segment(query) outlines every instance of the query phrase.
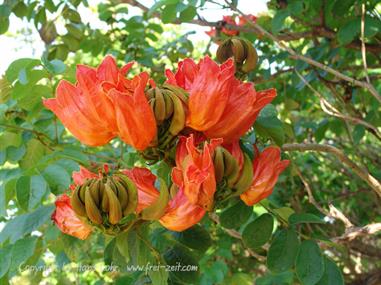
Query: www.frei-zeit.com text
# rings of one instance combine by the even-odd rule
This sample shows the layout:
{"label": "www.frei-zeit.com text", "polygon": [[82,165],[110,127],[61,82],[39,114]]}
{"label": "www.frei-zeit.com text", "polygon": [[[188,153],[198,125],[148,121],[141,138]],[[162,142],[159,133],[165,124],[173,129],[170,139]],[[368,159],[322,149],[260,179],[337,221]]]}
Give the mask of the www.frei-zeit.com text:
{"label": "www.frei-zeit.com text", "polygon": [[[104,272],[111,272],[115,271],[128,272],[141,272],[158,271],[162,270],[170,272],[176,272],[187,271],[185,272],[194,271],[198,271],[198,265],[185,265],[178,262],[174,265],[154,264],[148,263],[145,265],[127,265],[124,267],[113,264],[109,265],[96,265],[80,264],[73,268],[75,270],[79,272],[93,271]],[[22,271],[42,272],[48,271],[63,270],[55,266],[45,265],[20,265],[19,270]]]}

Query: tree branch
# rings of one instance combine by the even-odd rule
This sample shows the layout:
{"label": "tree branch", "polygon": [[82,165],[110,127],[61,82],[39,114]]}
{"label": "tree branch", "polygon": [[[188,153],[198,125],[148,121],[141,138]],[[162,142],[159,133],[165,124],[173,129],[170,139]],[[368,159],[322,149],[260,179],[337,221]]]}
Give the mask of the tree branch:
{"label": "tree branch", "polygon": [[230,8],[235,11],[242,15],[247,21],[249,25],[250,25],[254,28],[260,33],[270,39],[274,42],[283,50],[287,51],[291,55],[290,57],[296,60],[300,60],[325,71],[341,79],[349,82],[352,84],[369,90],[369,91],[377,100],[381,105],[381,96],[373,86],[367,82],[357,80],[346,75],[341,73],[338,71],[328,66],[323,64],[303,55],[301,55],[296,52],[291,48],[286,45],[278,38],[266,30],[256,23],[252,21],[240,10],[232,5],[230,5]]}
{"label": "tree branch", "polygon": [[340,162],[347,166],[363,180],[381,197],[381,186],[380,182],[367,171],[356,164],[350,159],[339,149],[333,146],[325,144],[307,143],[309,144],[284,144],[281,148],[285,151],[299,151],[303,152],[308,151],[312,151],[328,153],[334,154],[338,158]]}
{"label": "tree branch", "polygon": [[326,113],[332,116],[343,119],[343,120],[364,126],[367,130],[380,140],[381,140],[381,135],[377,128],[365,121],[360,118],[357,118],[345,115],[341,113],[326,100],[323,96],[323,95],[310,85],[308,81],[297,71],[295,69],[295,71],[298,76],[303,82],[313,93],[319,97],[322,110]]}
{"label": "tree branch", "polygon": [[333,242],[337,242],[350,241],[358,237],[370,235],[374,234],[381,231],[381,223],[372,223],[374,224],[369,224],[365,226],[361,227],[354,227],[348,228],[344,234],[342,236],[338,237],[332,239]]}
{"label": "tree branch", "polygon": [[[312,39],[318,37],[326,37],[332,39],[336,38],[336,33],[325,28],[321,27],[313,27],[313,30],[300,32],[290,33],[285,32],[280,34],[277,38],[282,41],[294,41],[307,38]],[[261,36],[265,35],[256,29],[252,27],[244,26],[239,26],[226,23],[223,23],[223,26],[231,30],[248,33],[254,33]],[[208,27],[220,27],[222,22],[221,21],[215,22],[210,22],[203,19],[194,19],[186,22],[187,23]],[[140,8],[144,12],[148,12],[150,9],[136,0],[121,0],[121,2]],[[375,55],[379,55],[381,51],[381,46],[377,45],[367,44],[367,51],[374,53]],[[345,46],[345,47],[361,50],[361,42],[353,42]],[[160,18],[160,13],[155,12],[151,15],[157,18]],[[182,22],[178,20],[171,23],[174,24],[181,24]]]}

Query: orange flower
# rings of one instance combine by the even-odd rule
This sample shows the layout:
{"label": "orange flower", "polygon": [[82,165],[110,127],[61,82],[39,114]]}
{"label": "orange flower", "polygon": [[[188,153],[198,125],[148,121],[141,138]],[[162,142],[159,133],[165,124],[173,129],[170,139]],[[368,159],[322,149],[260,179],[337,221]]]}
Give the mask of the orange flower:
{"label": "orange flower", "polygon": [[84,167],[82,166],[80,166],[80,170],[78,172],[74,172],[73,171],[72,176],[74,183],[75,187],[77,185],[82,185],[85,181],[86,179],[97,178],[100,176],[90,171]]}
{"label": "orange flower", "polygon": [[247,191],[240,195],[240,198],[244,201],[246,205],[251,206],[266,198],[271,194],[280,174],[289,164],[289,160],[281,160],[280,153],[280,149],[277,147],[268,147],[254,159],[253,164],[253,181],[251,186]]}
{"label": "orange flower", "polygon": [[90,235],[91,231],[91,227],[79,219],[74,212],[70,203],[70,198],[67,194],[63,194],[57,198],[56,203],[55,201],[56,208],[51,217],[54,222],[59,229],[64,233],[78,238],[84,240]]}
{"label": "orange flower", "polygon": [[[238,30],[233,30],[227,27],[224,27],[226,23],[234,26],[237,26],[240,24],[237,25],[236,18],[233,16],[223,16],[221,33],[226,35],[229,36],[236,36],[240,33],[239,32]],[[216,28],[211,28],[211,30],[206,32],[205,33],[211,37],[213,37],[212,38],[217,36],[217,33]]]}
{"label": "orange flower", "polygon": [[[237,26],[236,20],[234,16],[223,16],[223,21],[225,24],[229,24],[235,26]],[[223,29],[222,27],[222,32],[227,35],[230,36],[235,36],[239,34],[239,31],[230,29],[224,27]]]}
{"label": "orange flower", "polygon": [[[198,206],[191,203],[187,197],[184,194],[182,181],[176,181],[175,184],[182,186],[173,198],[169,202],[165,214],[160,218],[159,222],[165,227],[170,230],[177,231],[182,231],[190,227],[199,222],[205,213],[205,210]],[[138,190],[138,200],[137,213],[140,213],[144,209],[153,204],[159,198],[159,192],[154,185],[156,178],[149,170],[144,168],[135,167],[128,170],[121,171],[130,178],[135,184]]]}
{"label": "orange flower", "polygon": [[[240,16],[239,19],[239,24],[237,25],[242,26],[243,26],[247,24],[248,22],[244,16]],[[257,17],[251,14],[249,14],[245,16],[250,19],[253,23],[256,23],[257,19]]]}
{"label": "orange flower", "polygon": [[119,70],[113,57],[107,56],[97,69],[78,64],[76,76],[78,81],[75,86],[64,80],[58,84],[56,98],[42,100],[45,106],[54,112],[68,130],[79,140],[83,143],[92,146],[99,146],[105,144],[118,135],[122,140],[140,150],[144,149],[152,140],[156,133],[156,125],[153,113],[144,95],[144,89],[148,80],[148,74],[143,73],[129,81],[125,76],[133,63],[129,63]]}
{"label": "orange flower", "polygon": [[243,83],[234,77],[234,65],[231,59],[219,66],[207,56],[197,64],[190,59],[186,59],[179,63],[178,71],[174,75],[171,71],[166,71],[169,84],[177,85],[183,88],[189,92],[189,110],[187,118],[187,125],[195,130],[203,132],[209,138],[223,138],[225,143],[230,143],[238,139],[247,132],[254,122],[261,109],[273,100],[276,95],[276,90],[272,89],[256,92],[252,83]]}
{"label": "orange flower", "polygon": [[126,175],[134,182],[137,188],[138,192],[138,205],[136,210],[137,214],[152,204],[158,199],[159,195],[159,191],[154,186],[156,178],[148,169],[137,167],[133,167],[135,168],[121,171]]}
{"label": "orange flower", "polygon": [[216,29],[215,28],[211,28],[211,30],[205,32],[207,35],[213,38],[214,37],[216,37],[217,33]]}
{"label": "orange flower", "polygon": [[180,188],[173,199],[169,203],[168,207],[165,214],[160,218],[159,222],[166,228],[173,231],[183,231],[191,227],[199,222],[205,214],[206,212],[202,207],[192,204],[187,197],[184,192],[183,188]]}
{"label": "orange flower", "polygon": [[137,76],[136,76],[131,80],[120,78],[121,82],[114,86],[108,84],[103,86],[108,91],[108,95],[111,99],[115,108],[115,114],[119,135],[124,142],[141,151],[148,147],[156,135],[157,129],[154,114],[146,98],[144,91],[150,76],[145,72],[144,72]]}
{"label": "orange flower", "polygon": [[193,134],[189,138],[181,137],[177,147],[176,158],[176,166],[172,171],[172,179],[178,186],[184,188],[184,193],[192,204],[198,205],[209,211],[213,205],[213,198],[216,190],[215,171],[214,173],[213,157],[214,149],[222,143],[222,139],[212,139],[209,144],[205,142],[202,152],[195,146]]}
{"label": "orange flower", "polygon": [[101,85],[102,78],[111,77],[111,72],[110,66],[114,60],[110,57],[106,57],[97,70],[83,65],[78,65],[76,75],[78,82],[75,86],[63,79],[59,84],[56,92],[56,98],[48,99],[43,100],[44,106],[54,112],[68,130],[79,140],[83,143],[92,146],[99,146],[107,143],[116,136],[117,132],[114,114],[114,109],[110,100],[106,95]]}

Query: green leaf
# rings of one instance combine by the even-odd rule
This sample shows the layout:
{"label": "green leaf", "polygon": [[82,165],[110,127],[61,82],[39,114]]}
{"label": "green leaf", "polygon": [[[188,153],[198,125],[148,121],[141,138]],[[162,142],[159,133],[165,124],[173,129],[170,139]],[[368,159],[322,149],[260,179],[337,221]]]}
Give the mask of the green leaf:
{"label": "green leaf", "polygon": [[79,40],[81,40],[83,37],[83,32],[73,24],[67,24],[66,26],[65,24],[66,30],[67,28],[68,33]]}
{"label": "green leaf", "polygon": [[241,226],[246,223],[249,218],[252,214],[253,210],[252,207],[249,207],[244,204],[240,199],[237,203],[223,211],[220,216],[220,224],[225,228],[231,229],[240,227]]}
{"label": "green leaf", "polygon": [[181,22],[188,22],[192,20],[197,14],[197,11],[195,7],[191,6],[188,7],[180,13],[180,17]]}
{"label": "green leaf", "polygon": [[52,205],[47,206],[42,206],[38,208],[33,212],[17,216],[11,220],[7,222],[3,229],[0,233],[0,244],[8,240],[13,243],[25,235],[32,232],[32,231],[36,230],[43,224],[50,220],[52,212],[56,208]]}
{"label": "green leaf", "polygon": [[28,9],[28,7],[23,3],[25,2],[18,2],[16,6],[12,10],[17,17],[22,18],[27,15]]}
{"label": "green leaf", "polygon": [[6,151],[6,157],[9,162],[17,163],[24,155],[25,155],[26,151],[24,144],[19,147],[9,146]]}
{"label": "green leaf", "polygon": [[66,6],[63,12],[63,16],[64,18],[69,20],[74,23],[81,23],[81,19],[80,15],[77,11],[72,9],[68,9]]}
{"label": "green leaf", "polygon": [[1,181],[0,182],[0,217],[3,217],[7,215],[7,211],[6,211],[8,203],[6,200],[5,186],[5,182]]}
{"label": "green leaf", "polygon": [[0,133],[0,150],[3,150],[10,146],[18,147],[20,146],[22,142],[21,133],[16,133],[7,131]]}
{"label": "green leaf", "polygon": [[8,81],[11,82],[15,81],[19,76],[19,73],[22,69],[29,70],[36,66],[40,65],[40,61],[36,59],[26,58],[22,58],[14,61],[10,64],[5,74]]}
{"label": "green leaf", "polygon": [[287,9],[291,15],[297,16],[301,16],[299,15],[302,14],[303,10],[303,2],[305,1],[297,0],[298,1],[293,1],[288,4]]}
{"label": "green leaf", "polygon": [[292,268],[299,249],[299,241],[298,237],[296,233],[293,229],[285,229],[278,232],[272,242],[269,249],[267,257],[267,265],[270,270],[274,272],[283,272],[288,270]]}
{"label": "green leaf", "polygon": [[317,223],[322,224],[326,223],[322,219],[315,215],[310,213],[303,213],[299,214],[295,213],[291,215],[288,220],[289,220],[290,224],[293,225],[304,223]]}
{"label": "green leaf", "polygon": [[340,27],[339,32],[338,30],[337,36],[339,43],[343,45],[347,44],[351,42],[359,35],[360,31],[360,21],[357,19],[353,19],[355,20],[350,21],[346,24]]}
{"label": "green leaf", "polygon": [[257,279],[255,284],[258,285],[291,285],[296,284],[293,282],[294,276],[293,272],[288,271],[286,272],[275,274],[267,274],[264,276]]}
{"label": "green leaf", "polygon": [[145,265],[150,261],[150,257],[151,255],[150,250],[147,246],[147,243],[149,243],[148,236],[148,227],[144,227],[144,228],[141,227],[138,229],[139,233],[136,231],[130,231],[128,237],[128,244],[130,255],[130,260],[132,264],[137,265]]}
{"label": "green leaf", "polygon": [[196,225],[184,231],[180,232],[174,232],[173,234],[176,239],[181,243],[186,246],[192,249],[198,250],[204,252],[211,246],[212,242],[211,238],[208,232],[203,227],[199,225]]}
{"label": "green leaf", "polygon": [[340,269],[338,267],[332,260],[326,257],[324,257],[324,261],[325,267],[324,274],[323,276],[317,284],[318,285],[325,285],[329,284],[336,285],[344,285],[344,279]]}
{"label": "green leaf", "polygon": [[104,261],[105,265],[111,265],[113,261],[113,256],[114,250],[116,247],[116,238],[113,238],[107,245],[104,250]]}
{"label": "green leaf", "polygon": [[19,73],[18,79],[19,81],[22,85],[26,85],[28,82],[27,74],[25,68],[22,68]]}
{"label": "green leaf", "polygon": [[43,177],[39,175],[33,176],[22,176],[17,180],[16,187],[16,196],[20,206],[24,211],[29,211],[33,209],[40,204],[42,199],[45,195],[48,189],[47,184],[43,178]]}
{"label": "green leaf", "polygon": [[296,212],[292,209],[288,207],[283,207],[275,209],[272,210],[282,218],[285,220],[288,220],[291,215],[295,213]]}
{"label": "green leaf", "polygon": [[48,60],[47,53],[44,53],[42,57],[41,56],[41,61],[46,69],[46,70],[52,74],[57,75],[55,74],[60,74],[65,72],[66,68],[65,64],[60,60],[58,59],[54,59],[50,61]]}
{"label": "green leaf", "polygon": [[314,241],[310,240],[306,240],[301,243],[297,257],[295,263],[295,268],[297,276],[303,285],[315,285],[322,277],[324,273],[324,259],[321,253],[318,244]]}
{"label": "green leaf", "polygon": [[85,241],[79,239],[75,237],[61,233],[59,238],[58,239],[58,240],[62,240],[62,244],[64,252],[68,258],[72,261],[80,260],[83,256],[84,251],[86,251],[85,244],[86,246]]}
{"label": "green leaf", "polygon": [[61,36],[62,40],[69,50],[75,52],[80,48],[80,41],[76,38],[70,34],[65,34],[67,35]]}
{"label": "green leaf", "polygon": [[0,7],[0,17],[9,17],[11,13],[11,8],[6,4],[1,4]]}
{"label": "green leaf", "polygon": [[265,244],[271,237],[274,225],[274,221],[273,217],[269,214],[265,213],[257,218],[252,222],[246,226],[242,234],[242,239],[246,246],[250,248],[255,249]]}
{"label": "green leaf", "polygon": [[332,7],[332,13],[336,16],[344,16],[347,12],[348,14],[350,7],[357,1],[355,0],[341,0],[339,1],[333,1],[335,2],[333,6]]}
{"label": "green leaf", "polygon": [[276,14],[273,18],[271,23],[272,33],[276,34],[280,31],[282,30],[284,23],[286,19],[290,14],[288,10],[278,10],[278,12]]}
{"label": "green leaf", "polygon": [[80,148],[71,147],[69,146],[65,146],[65,147],[62,151],[56,152],[55,151],[55,156],[58,157],[67,158],[75,161],[85,166],[88,166],[89,164],[89,160],[88,156],[83,153]]}
{"label": "green leaf", "polygon": [[161,17],[163,23],[172,23],[176,18],[177,11],[176,10],[176,5],[171,4],[166,6],[165,7],[162,12]]}
{"label": "green leaf", "polygon": [[115,239],[116,243],[116,247],[117,247],[119,252],[126,258],[126,262],[128,262],[130,258],[129,256],[128,237],[128,232],[126,232],[119,234]]}
{"label": "green leaf", "polygon": [[0,35],[6,33],[9,27],[9,18],[5,17],[0,17]]}
{"label": "green leaf", "polygon": [[43,156],[44,156],[45,152],[45,147],[39,140],[35,139],[31,139],[27,144],[27,148],[26,153],[23,158],[20,162],[20,167],[26,169],[35,167]]}
{"label": "green leaf", "polygon": [[235,273],[230,277],[228,277],[224,283],[224,284],[229,285],[251,285],[253,284],[253,280],[251,275],[244,273]]}
{"label": "green leaf", "polygon": [[8,245],[8,246],[1,248],[0,249],[0,278],[2,278],[8,271],[11,264],[12,245]]}
{"label": "green leaf", "polygon": [[175,5],[180,1],[178,0],[159,0],[151,7],[147,13],[147,16],[150,17],[151,17],[153,13],[162,7],[166,5],[171,5],[171,4]]}
{"label": "green leaf", "polygon": [[48,183],[52,193],[56,194],[54,195],[60,194],[69,188],[71,182],[71,178],[68,172],[61,166],[57,164],[50,164],[42,173],[43,176]]}
{"label": "green leaf", "polygon": [[12,250],[12,257],[11,264],[9,268],[10,273],[16,273],[18,269],[25,261],[32,256],[35,250],[36,245],[37,241],[37,237],[29,237],[19,240],[13,245]]}
{"label": "green leaf", "polygon": [[365,127],[361,125],[356,125],[353,130],[353,139],[355,144],[358,145],[363,137],[364,137],[365,133]]}
{"label": "green leaf", "polygon": [[278,145],[282,145],[285,139],[285,135],[282,122],[277,118],[277,112],[275,107],[271,103],[262,109],[254,125],[255,131],[260,135],[264,137],[272,138]]}
{"label": "green leaf", "polygon": [[168,266],[175,266],[173,267],[180,266],[186,266],[190,268],[196,269],[198,270],[194,270],[184,271],[174,270],[170,271],[170,276],[174,276],[177,279],[184,283],[189,284],[197,283],[199,276],[198,265],[197,261],[190,250],[183,246],[178,244],[176,244],[164,254],[164,259]]}
{"label": "green leaf", "polygon": [[159,270],[150,270],[148,273],[149,276],[152,282],[152,284],[159,285],[167,285],[168,283],[168,278],[169,274],[168,271],[165,270],[165,268],[160,267]]}
{"label": "green leaf", "polygon": [[[350,20],[345,25],[341,26],[337,34],[337,39],[341,45],[345,45],[350,43],[361,35],[361,18],[357,16],[357,18]],[[381,31],[381,21],[368,15],[365,17],[364,36],[370,38],[374,36]]]}

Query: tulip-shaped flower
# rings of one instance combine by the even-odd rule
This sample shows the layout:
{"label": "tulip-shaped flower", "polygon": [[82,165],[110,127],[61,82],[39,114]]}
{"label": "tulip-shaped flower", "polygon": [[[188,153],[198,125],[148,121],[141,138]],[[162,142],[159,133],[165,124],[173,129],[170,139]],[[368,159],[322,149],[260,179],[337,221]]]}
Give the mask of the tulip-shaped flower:
{"label": "tulip-shaped flower", "polygon": [[148,81],[148,74],[143,73],[130,80],[124,77],[133,64],[129,63],[119,70],[112,56],[107,56],[97,69],[78,64],[76,76],[78,82],[74,85],[64,80],[59,83],[56,93],[56,98],[46,99],[43,102],[45,106],[56,114],[66,128],[79,140],[83,143],[90,146],[100,146],[105,144],[115,137],[119,135],[123,141],[139,150],[145,149],[156,135],[156,126],[153,113],[145,97],[144,89]]}
{"label": "tulip-shaped flower", "polygon": [[[52,219],[57,226],[62,232],[76,237],[80,239],[86,239],[91,232],[91,227],[80,219],[79,219],[72,208],[70,198],[67,194],[63,194],[58,197],[55,203],[56,208],[52,215]],[[82,185],[87,179],[96,178],[100,176],[92,172],[85,168],[81,166],[79,172],[73,172],[72,176],[74,183],[70,187],[73,192],[77,185]],[[107,168],[106,164],[103,168]]]}
{"label": "tulip-shaped flower", "polygon": [[244,201],[246,205],[251,206],[266,198],[271,194],[280,174],[289,164],[289,160],[281,160],[280,153],[280,149],[277,147],[268,147],[254,159],[253,164],[253,178],[252,183],[249,189],[239,196]]}
{"label": "tulip-shaped flower", "polygon": [[213,205],[213,200],[216,189],[216,185],[215,172],[213,162],[213,154],[216,147],[222,143],[222,139],[212,139],[209,143],[205,142],[202,150],[198,149],[195,143],[193,134],[188,137],[180,137],[176,153],[176,166],[172,171],[172,179],[175,181],[180,181],[176,184],[183,185],[184,193],[191,203],[198,205],[207,210],[210,210]]}
{"label": "tulip-shaped flower", "polygon": [[71,235],[80,239],[84,240],[90,235],[91,231],[91,227],[81,220],[75,213],[72,208],[70,201],[70,196],[63,194],[57,198],[56,203],[55,201],[56,208],[51,217],[54,222],[61,231],[66,234]]}
{"label": "tulip-shaped flower", "polygon": [[121,77],[117,85],[113,86],[110,84],[104,85],[105,90],[108,90],[108,95],[112,100],[115,110],[115,115],[118,129],[118,133],[122,140],[126,143],[141,151],[148,147],[155,137],[157,130],[154,114],[146,98],[144,91],[149,79],[148,73],[143,72],[139,76],[135,76],[131,81]]}
{"label": "tulip-shaped flower", "polygon": [[[183,181],[174,179],[174,183],[179,187],[182,186],[167,205],[163,216],[159,220],[160,223],[169,230],[178,231],[182,231],[190,227],[199,222],[205,213],[205,210],[199,206],[190,203],[189,199],[185,196],[183,188]],[[160,193],[155,187],[156,177],[149,170],[144,168],[135,167],[132,169],[121,171],[130,178],[136,185],[138,192],[138,199],[137,214],[141,213],[142,211],[158,201]]]}
{"label": "tulip-shaped flower", "polygon": [[[80,170],[77,172],[73,172],[72,175],[73,180],[74,184],[71,186],[81,185],[87,180],[85,179],[98,178],[99,176],[99,175],[92,172],[86,168],[82,166],[80,166]],[[107,164],[105,164],[104,167],[106,169],[108,168]]]}
{"label": "tulip-shaped flower", "polygon": [[181,187],[173,198],[169,202],[168,206],[164,215],[160,218],[159,222],[166,228],[173,231],[183,231],[191,227],[199,222],[205,214],[206,212],[203,208],[197,205],[191,203],[186,195],[185,195],[183,187]]}
{"label": "tulip-shaped flower", "polygon": [[138,194],[138,203],[136,211],[137,215],[143,210],[154,203],[159,197],[159,191],[155,187],[156,176],[154,175],[146,168],[134,167],[135,168],[121,171],[133,181],[137,188]]}
{"label": "tulip-shaped flower", "polygon": [[75,86],[67,81],[63,80],[57,85],[56,98],[46,99],[43,102],[46,107],[54,112],[68,130],[79,140],[83,143],[90,146],[98,146],[106,144],[117,135],[117,131],[113,105],[111,101],[104,92],[101,84],[107,77],[111,77],[111,73],[116,72],[109,67],[114,64],[114,60],[110,57],[106,57],[105,59],[97,69],[92,68],[82,65],[78,65],[76,75],[78,81]]}
{"label": "tulip-shaped flower", "polygon": [[208,57],[206,57],[197,64],[191,59],[186,59],[180,63],[176,75],[168,70],[166,72],[168,83],[182,87],[189,92],[189,110],[187,118],[187,126],[202,132],[209,138],[223,138],[224,143],[230,143],[238,139],[247,132],[254,122],[261,109],[273,100],[276,95],[275,89],[256,92],[252,83],[243,83],[234,77],[235,70],[233,60],[230,59],[220,66]]}

